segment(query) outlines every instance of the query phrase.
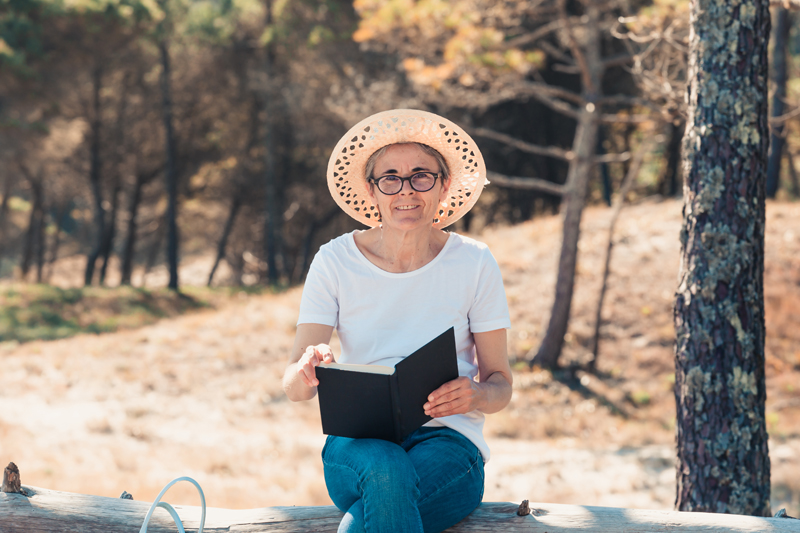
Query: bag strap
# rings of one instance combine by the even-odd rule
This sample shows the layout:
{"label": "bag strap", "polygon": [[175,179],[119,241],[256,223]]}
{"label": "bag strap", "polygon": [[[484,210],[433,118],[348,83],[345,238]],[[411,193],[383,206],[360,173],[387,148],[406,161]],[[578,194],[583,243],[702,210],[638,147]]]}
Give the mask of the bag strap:
{"label": "bag strap", "polygon": [[168,503],[164,502],[160,502],[161,499],[168,490],[179,481],[187,481],[193,484],[197,489],[199,493],[201,501],[201,507],[202,511],[198,533],[202,533],[206,515],[206,504],[203,491],[199,484],[192,478],[183,476],[176,478],[165,486],[161,491],[149,509],[147,513],[139,533],[146,533],[149,521],[153,513],[158,506],[167,510],[173,519],[178,528],[179,533],[186,533],[179,516],[173,507]]}

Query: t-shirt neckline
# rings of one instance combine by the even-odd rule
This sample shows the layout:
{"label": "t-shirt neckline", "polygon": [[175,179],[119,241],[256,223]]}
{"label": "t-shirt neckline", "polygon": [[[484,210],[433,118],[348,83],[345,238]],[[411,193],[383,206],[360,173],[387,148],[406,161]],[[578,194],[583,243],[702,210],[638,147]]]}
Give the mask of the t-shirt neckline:
{"label": "t-shirt neckline", "polygon": [[446,252],[454,239],[451,232],[447,232],[447,240],[442,248],[435,258],[425,265],[412,271],[401,273],[393,273],[382,269],[370,261],[362,252],[355,243],[355,233],[360,230],[355,230],[349,234],[348,243],[360,261],[373,271],[384,276],[397,278],[414,276],[423,273],[434,266]]}

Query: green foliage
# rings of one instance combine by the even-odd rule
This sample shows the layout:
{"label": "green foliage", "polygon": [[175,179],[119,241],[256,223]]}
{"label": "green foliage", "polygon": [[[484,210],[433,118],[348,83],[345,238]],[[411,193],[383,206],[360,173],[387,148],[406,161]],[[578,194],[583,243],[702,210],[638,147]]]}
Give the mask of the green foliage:
{"label": "green foliage", "polygon": [[[82,333],[98,333],[114,331],[121,328],[134,328],[155,322],[159,319],[210,306],[206,300],[167,290],[151,291],[129,287],[110,288],[85,288],[63,289],[47,285],[13,285],[0,290],[0,342],[16,341],[49,340],[68,337]],[[205,296],[214,296],[210,291],[206,291]]]}

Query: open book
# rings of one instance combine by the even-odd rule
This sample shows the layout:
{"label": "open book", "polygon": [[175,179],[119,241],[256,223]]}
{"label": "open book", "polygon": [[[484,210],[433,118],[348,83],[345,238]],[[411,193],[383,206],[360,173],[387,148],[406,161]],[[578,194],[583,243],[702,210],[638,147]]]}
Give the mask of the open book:
{"label": "open book", "polygon": [[454,327],[446,331],[392,367],[372,365],[356,365],[333,363],[320,365],[316,369],[316,375],[319,381],[318,391],[323,430],[324,434],[355,438],[376,438],[400,443],[410,434],[432,418],[425,415],[423,407],[429,394],[445,383],[458,377],[458,371]]}

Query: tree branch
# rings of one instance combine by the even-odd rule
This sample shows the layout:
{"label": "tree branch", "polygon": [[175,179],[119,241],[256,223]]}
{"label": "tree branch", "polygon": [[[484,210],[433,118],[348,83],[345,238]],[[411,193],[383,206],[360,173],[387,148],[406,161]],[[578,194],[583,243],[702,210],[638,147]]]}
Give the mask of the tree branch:
{"label": "tree branch", "polygon": [[572,24],[566,10],[566,0],[559,0],[558,4],[560,13],[560,19],[563,23],[573,57],[579,67],[582,80],[584,94],[588,93],[593,95],[597,93],[597,89],[593,83],[590,69],[583,51],[578,44],[574,34]]}
{"label": "tree branch", "polygon": [[532,190],[549,194],[561,197],[565,194],[565,189],[563,185],[556,184],[552,182],[536,178],[521,177],[509,176],[489,171],[487,176],[491,182],[498,186],[516,189],[528,190]]}
{"label": "tree branch", "polygon": [[574,152],[555,147],[546,147],[525,142],[505,134],[486,128],[474,128],[471,132],[475,135],[495,140],[502,143],[525,152],[561,159],[565,161],[571,161],[574,157]]}
{"label": "tree branch", "polygon": [[620,66],[629,63],[635,59],[636,55],[626,54],[620,54],[612,56],[603,59],[604,70],[611,67]]}

